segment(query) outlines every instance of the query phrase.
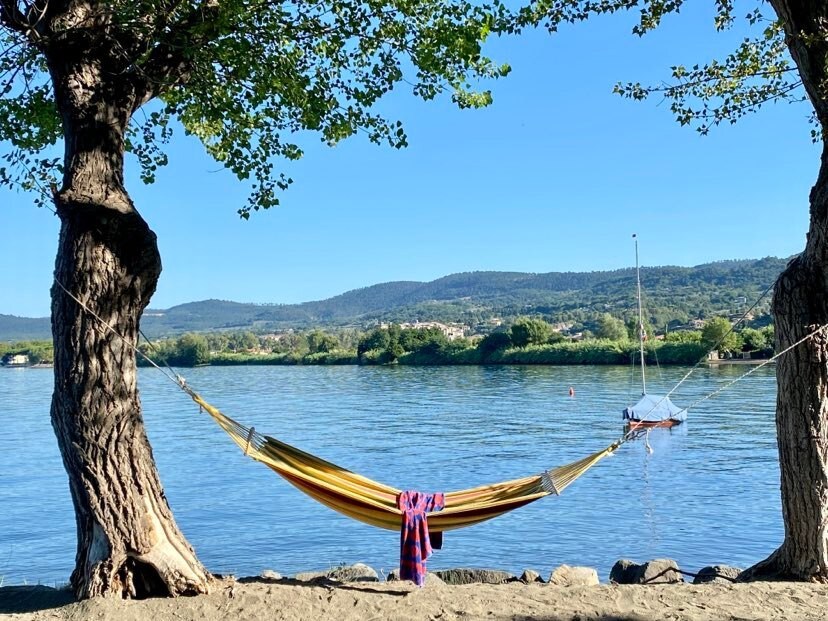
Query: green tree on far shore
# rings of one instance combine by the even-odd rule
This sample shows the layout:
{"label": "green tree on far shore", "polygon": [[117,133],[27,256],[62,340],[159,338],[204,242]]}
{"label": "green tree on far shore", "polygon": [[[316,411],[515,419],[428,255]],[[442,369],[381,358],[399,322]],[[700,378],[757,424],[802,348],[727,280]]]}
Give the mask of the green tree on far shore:
{"label": "green tree on far shore", "polygon": [[747,328],[743,329],[740,333],[743,341],[743,347],[748,351],[764,350],[773,346],[773,332],[772,325],[761,329]]}
{"label": "green tree on far shore", "polygon": [[666,334],[664,340],[671,343],[702,343],[702,332],[697,330],[678,330],[676,331],[672,331]]}
{"label": "green tree on far shore", "polygon": [[608,313],[604,313],[599,317],[596,329],[594,334],[596,338],[617,341],[628,339],[628,333],[627,328],[623,320],[612,316]]}
{"label": "green tree on far shore", "polygon": [[543,344],[547,342],[552,334],[552,326],[542,319],[526,317],[519,317],[511,327],[510,332],[511,340],[514,346],[519,347],[536,344]]}
{"label": "green tree on far shore", "polygon": [[207,339],[204,335],[196,334],[185,334],[178,339],[176,345],[177,355],[169,361],[171,364],[185,366],[196,366],[210,363],[210,350]]}
{"label": "green tree on far shore", "polygon": [[325,333],[320,330],[313,330],[307,336],[308,349],[311,354],[318,353],[329,353],[339,348],[340,344],[338,339],[332,335]]}
{"label": "green tree on far shore", "polygon": [[512,340],[510,334],[506,332],[494,332],[485,336],[478,342],[477,347],[483,360],[487,360],[495,352],[504,350],[512,346]]}
{"label": "green tree on far shore", "polygon": [[742,340],[738,333],[734,330],[731,322],[727,319],[723,317],[713,317],[705,323],[701,332],[701,338],[702,342],[709,350],[716,349],[720,351],[729,352],[740,350],[742,345]]}

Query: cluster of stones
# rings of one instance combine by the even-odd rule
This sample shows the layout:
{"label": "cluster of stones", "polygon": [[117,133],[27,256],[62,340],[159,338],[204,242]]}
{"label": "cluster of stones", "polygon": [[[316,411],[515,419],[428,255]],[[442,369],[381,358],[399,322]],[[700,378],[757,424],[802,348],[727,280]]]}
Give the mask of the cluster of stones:
{"label": "cluster of stones", "polygon": [[[545,583],[561,586],[591,586],[600,584],[598,573],[594,568],[562,565],[553,570],[546,582],[535,570],[527,569],[519,577],[506,571],[468,568],[458,568],[428,572],[425,585],[434,584],[462,585],[478,583],[499,584],[512,582],[533,583]],[[682,571],[673,559],[656,559],[639,564],[627,559],[621,559],[615,563],[610,572],[609,582],[615,584],[668,584],[685,582],[684,575],[692,576],[694,584],[736,581],[742,570],[724,565],[706,566],[694,574]],[[379,582],[382,578],[377,571],[365,564],[357,563],[353,565],[336,567],[326,571],[297,573],[292,579],[301,582],[333,582],[337,583],[356,582]],[[260,578],[275,581],[283,579],[282,575],[267,569]],[[395,569],[383,577],[387,582],[399,580],[399,571]]]}

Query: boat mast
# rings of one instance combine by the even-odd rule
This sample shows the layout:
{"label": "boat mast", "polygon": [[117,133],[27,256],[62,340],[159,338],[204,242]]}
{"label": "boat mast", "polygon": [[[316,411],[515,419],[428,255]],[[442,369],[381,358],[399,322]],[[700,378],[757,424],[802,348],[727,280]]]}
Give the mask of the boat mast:
{"label": "boat mast", "polygon": [[641,368],[642,378],[642,394],[646,394],[645,356],[644,351],[644,345],[645,333],[643,321],[640,274],[639,259],[637,234],[632,235],[635,241],[636,270],[637,286],[638,316],[638,324],[640,351]]}

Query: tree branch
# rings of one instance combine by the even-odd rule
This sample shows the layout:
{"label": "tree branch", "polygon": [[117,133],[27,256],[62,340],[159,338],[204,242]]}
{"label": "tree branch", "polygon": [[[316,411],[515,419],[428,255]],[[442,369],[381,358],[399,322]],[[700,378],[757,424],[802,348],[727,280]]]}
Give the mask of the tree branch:
{"label": "tree branch", "polygon": [[185,80],[191,69],[191,52],[212,40],[217,34],[217,28],[210,25],[216,26],[221,8],[219,0],[205,0],[170,27],[167,36],[152,49],[144,61],[140,63],[136,80],[136,97],[135,110],[168,88]]}
{"label": "tree branch", "polygon": [[0,0],[0,24],[14,31],[25,34],[27,33],[30,27],[25,15],[20,9],[16,0]]}

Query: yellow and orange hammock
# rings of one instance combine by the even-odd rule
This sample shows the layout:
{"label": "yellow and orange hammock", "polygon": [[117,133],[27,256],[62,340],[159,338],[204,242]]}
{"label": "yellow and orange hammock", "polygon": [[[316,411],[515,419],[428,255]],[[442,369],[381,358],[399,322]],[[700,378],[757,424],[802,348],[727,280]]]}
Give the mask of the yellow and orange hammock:
{"label": "yellow and orange hammock", "polygon": [[[185,388],[195,402],[209,414],[249,457],[266,465],[294,486],[319,502],[344,515],[370,525],[391,530],[400,530],[402,512],[396,507],[396,500],[401,491],[354,473],[240,424],[210,405],[189,388]],[[615,451],[624,440],[619,440],[602,450],[578,461],[546,471],[541,474],[463,490],[446,493],[444,510],[427,514],[430,531],[446,531],[473,525],[498,516],[551,494],[558,494],[599,461]]]}

